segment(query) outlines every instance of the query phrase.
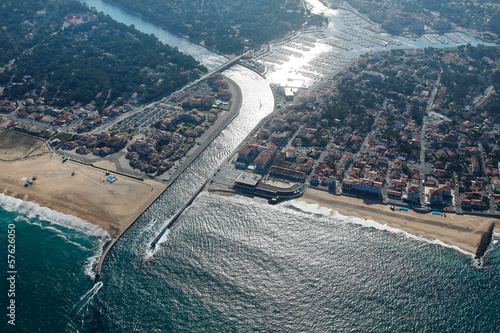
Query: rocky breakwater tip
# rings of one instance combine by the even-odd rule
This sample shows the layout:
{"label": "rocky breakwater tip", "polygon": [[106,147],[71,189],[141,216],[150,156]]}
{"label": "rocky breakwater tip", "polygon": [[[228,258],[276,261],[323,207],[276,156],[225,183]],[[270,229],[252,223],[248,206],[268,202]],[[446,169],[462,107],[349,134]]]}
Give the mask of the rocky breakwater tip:
{"label": "rocky breakwater tip", "polygon": [[478,260],[482,258],[487,250],[490,244],[492,239],[493,231],[495,224],[496,223],[492,223],[488,229],[482,236],[478,247],[476,253],[475,258]]}

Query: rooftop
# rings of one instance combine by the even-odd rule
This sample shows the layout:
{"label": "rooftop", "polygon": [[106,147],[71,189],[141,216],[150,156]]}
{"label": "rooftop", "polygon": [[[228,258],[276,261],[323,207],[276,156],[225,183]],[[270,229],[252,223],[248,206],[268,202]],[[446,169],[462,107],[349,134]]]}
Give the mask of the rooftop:
{"label": "rooftop", "polygon": [[236,178],[235,183],[239,183],[251,186],[256,186],[262,177],[263,176],[247,172],[243,172]]}

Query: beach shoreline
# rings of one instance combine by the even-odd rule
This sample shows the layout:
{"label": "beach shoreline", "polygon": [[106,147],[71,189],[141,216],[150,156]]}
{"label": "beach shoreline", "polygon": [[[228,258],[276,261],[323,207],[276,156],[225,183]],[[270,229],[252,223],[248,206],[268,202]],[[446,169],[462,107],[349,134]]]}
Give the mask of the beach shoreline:
{"label": "beach shoreline", "polygon": [[[163,191],[166,185],[152,180],[140,180],[116,174],[110,169],[110,174],[118,179],[112,183],[106,180],[109,176],[103,170],[69,160],[63,163],[61,157],[52,153],[47,153],[39,156],[20,159],[13,161],[0,161],[0,167],[3,171],[0,175],[0,193],[12,197],[37,204],[61,213],[78,217],[90,223],[98,225],[109,233],[112,238],[117,237],[126,230]],[[33,185],[25,186],[25,182],[34,178]]]}
{"label": "beach shoreline", "polygon": [[[482,236],[496,218],[474,215],[460,215],[452,213],[438,215],[420,213],[410,210],[391,209],[391,205],[385,205],[374,199],[332,194],[324,191],[308,188],[302,197],[294,199],[308,204],[332,209],[345,216],[356,217],[373,221],[379,224],[400,230],[417,237],[421,237],[431,241],[439,241],[450,246],[455,247],[474,256]],[[235,196],[242,194],[230,188],[221,185],[211,184],[204,189],[207,192],[221,196]]]}
{"label": "beach shoreline", "polygon": [[[168,181],[159,176],[155,179],[142,179],[129,173],[128,166],[125,173],[117,171],[115,164],[109,162],[105,159],[83,162],[73,155],[62,164],[62,156],[45,146],[42,139],[30,138],[24,134],[4,130],[0,133],[5,137],[9,135],[15,138],[26,138],[30,140],[19,145],[14,143],[12,147],[0,147],[0,167],[4,171],[0,176],[0,192],[8,196],[35,203],[42,207],[46,207],[64,214],[72,215],[83,219],[90,223],[98,225],[109,233],[112,238],[119,238],[134,222],[182,173],[233,120],[239,113],[242,101],[242,94],[238,84],[226,77],[233,95],[230,108],[220,123],[216,123],[207,132],[201,145],[193,147],[177,168],[169,174]],[[96,192],[80,187],[84,184],[80,181],[76,187],[64,186],[65,181],[78,179],[82,170],[92,170],[97,173],[90,178],[94,184],[108,185],[106,171],[120,179],[111,186],[97,186],[96,189],[111,191],[107,196],[97,196],[99,200],[89,200]],[[40,174],[39,165],[46,169],[47,175],[34,181],[33,185],[25,187],[25,181]],[[37,144],[46,149],[36,156],[24,154]],[[127,179],[127,188],[121,195],[107,187],[124,188],[122,179]],[[40,186],[48,176],[53,182],[53,186],[44,185],[40,192]],[[126,209],[130,210],[129,214],[119,213]],[[146,193],[144,189],[150,187],[150,193]],[[48,166],[48,160],[52,160],[52,166]],[[110,200],[110,196],[115,196],[117,200]],[[75,188],[80,188],[79,193],[75,193]],[[48,169],[54,171],[58,175],[51,173]],[[73,171],[76,175],[68,177]],[[8,143],[14,140],[9,137]],[[138,188],[142,189],[135,195]]]}
{"label": "beach shoreline", "polygon": [[[230,108],[222,121],[215,124],[207,132],[202,144],[193,149],[170,177],[162,182],[154,179],[145,179],[117,171],[115,165],[103,159],[90,163],[70,158],[64,158],[51,150],[42,140],[34,138],[20,145],[15,144],[11,147],[0,147],[5,151],[1,157],[8,157],[4,160],[0,159],[0,168],[4,171],[0,176],[0,192],[7,196],[36,204],[61,213],[77,217],[91,224],[99,226],[109,234],[110,238],[103,247],[103,252],[94,267],[94,271],[99,272],[107,254],[116,242],[157,199],[233,120],[239,113],[242,101],[242,94],[238,84],[226,77],[233,95]],[[26,151],[34,144],[46,148],[36,156],[26,155]],[[9,132],[12,137],[25,138],[25,134]],[[27,180],[31,180],[36,177],[31,185],[25,186]],[[107,180],[115,176],[118,180],[112,183]]]}
{"label": "beach shoreline", "polygon": [[461,215],[450,213],[438,215],[417,213],[411,210],[391,210],[390,205],[385,205],[373,199],[366,199],[355,197],[334,195],[317,189],[308,188],[302,197],[295,199],[310,204],[314,204],[334,210],[343,215],[352,216],[374,221],[382,225],[386,225],[390,227],[402,230],[412,235],[422,237],[429,240],[438,240],[446,244],[457,247],[471,254],[475,254],[482,235],[495,220],[494,218],[478,216],[479,215]]}

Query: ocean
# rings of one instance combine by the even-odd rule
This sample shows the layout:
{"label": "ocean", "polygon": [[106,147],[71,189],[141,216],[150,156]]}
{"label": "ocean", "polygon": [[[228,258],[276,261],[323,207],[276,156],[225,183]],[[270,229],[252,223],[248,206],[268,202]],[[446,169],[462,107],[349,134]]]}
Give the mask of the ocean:
{"label": "ocean", "polygon": [[[498,313],[500,306],[500,250],[497,233],[481,269],[476,266],[472,255],[363,219],[340,215],[334,211],[298,201],[285,202],[273,207],[263,200],[242,197],[225,197],[202,192],[169,232],[162,237],[154,253],[150,253],[149,244],[182,206],[217,169],[261,119],[273,109],[271,92],[264,79],[243,68],[236,67],[225,73],[241,86],[243,101],[240,114],[123,236],[109,254],[102,268],[102,278],[94,285],[91,269],[109,236],[103,230],[84,221],[21,201],[0,195],[0,246],[5,252],[1,262],[5,277],[0,285],[5,313],[0,332],[239,332],[243,331],[288,332],[331,332],[335,331],[390,332],[406,331],[497,332],[500,325]],[[14,227],[16,236],[15,327],[8,324],[9,289],[7,256],[9,231]]]}
{"label": "ocean", "polygon": [[[4,276],[0,282],[1,306],[5,311],[0,327],[0,332],[335,332],[498,332],[500,327],[500,256],[499,235],[495,234],[492,245],[486,254],[483,267],[477,267],[472,256],[436,241],[432,242],[377,223],[339,214],[329,209],[294,201],[272,206],[261,200],[244,197],[223,197],[202,192],[163,238],[152,255],[148,245],[205,180],[210,177],[259,121],[274,108],[268,81],[239,66],[224,73],[239,84],[244,95],[240,114],[207,149],[143,215],[116,244],[105,261],[100,281],[94,284],[91,269],[109,236],[104,231],[81,220],[0,195],[0,248],[5,251],[0,262]],[[86,0],[89,4],[108,12],[114,17],[156,35],[169,44],[176,37],[101,0]],[[223,58],[189,43],[188,52],[212,68],[221,63]],[[8,261],[9,232],[15,229],[15,284],[11,285]],[[15,300],[15,326],[8,325],[9,301]],[[16,296],[8,296],[13,285]]]}
{"label": "ocean", "polygon": [[[102,280],[94,285],[87,270],[92,259],[100,250],[100,238],[46,221],[50,218],[1,209],[0,214],[2,235],[6,235],[7,223],[16,223],[17,243],[16,328],[12,332],[238,332],[254,331],[277,332],[348,332],[497,332],[500,325],[500,250],[497,233],[481,268],[477,267],[471,255],[405,234],[364,219],[340,215],[335,211],[298,201],[286,202],[272,207],[263,200],[241,197],[223,197],[203,192],[163,239],[153,255],[149,253],[148,245],[162,216],[158,209],[150,209],[117,244],[104,264]],[[5,248],[5,236],[0,247]],[[160,201],[153,206],[166,204]]]}
{"label": "ocean", "polygon": [[[1,257],[2,277],[0,285],[1,295],[1,307],[4,311],[0,328],[1,332],[54,332],[65,326],[77,301],[93,284],[90,278],[93,260],[100,255],[104,242],[110,238],[105,231],[77,218],[52,211],[34,204],[5,196],[0,193],[0,247],[4,253]],[[14,269],[8,267],[9,242],[8,233],[11,229],[15,230],[15,238]],[[12,298],[15,302],[15,326],[8,324],[8,307]],[[15,275],[14,289],[6,278]],[[13,291],[15,295],[9,296],[9,290]]]}

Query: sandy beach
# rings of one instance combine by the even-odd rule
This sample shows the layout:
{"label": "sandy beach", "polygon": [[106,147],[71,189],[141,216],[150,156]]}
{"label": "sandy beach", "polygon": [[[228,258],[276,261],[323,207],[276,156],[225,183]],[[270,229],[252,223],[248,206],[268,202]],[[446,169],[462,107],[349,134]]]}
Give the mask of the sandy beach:
{"label": "sandy beach", "polygon": [[[73,162],[69,160],[63,163],[61,157],[52,153],[46,153],[39,156],[20,159],[13,161],[0,161],[0,193],[27,201],[33,202],[65,214],[73,215],[100,226],[109,232],[110,236],[115,237],[128,228],[135,220],[165,188],[164,184],[150,180],[138,180],[115,174],[110,170],[112,176],[116,176],[117,180],[113,184],[106,180],[105,171],[85,165]],[[24,187],[25,181],[36,175],[36,180],[29,187]]]}
{"label": "sandy beach", "polygon": [[475,254],[482,235],[495,220],[494,218],[487,218],[479,216],[450,214],[442,215],[422,214],[410,211],[391,210],[389,205],[384,205],[373,201],[357,198],[345,196],[339,196],[318,190],[309,188],[302,197],[297,199],[310,204],[315,204],[335,210],[344,215],[354,216],[363,218],[373,220],[381,224],[387,224],[388,226],[400,229],[417,236],[421,236],[430,240],[439,240],[447,244],[456,246],[470,253]]}

